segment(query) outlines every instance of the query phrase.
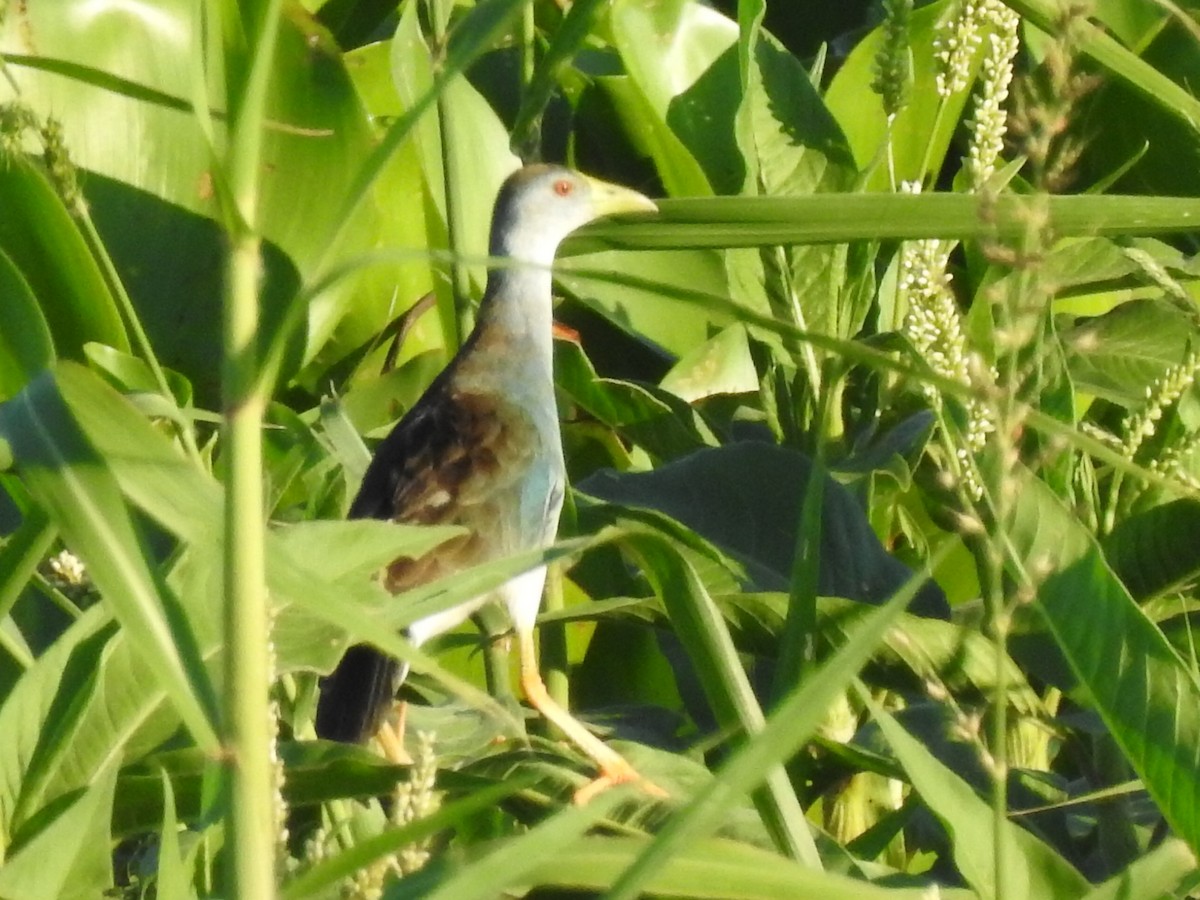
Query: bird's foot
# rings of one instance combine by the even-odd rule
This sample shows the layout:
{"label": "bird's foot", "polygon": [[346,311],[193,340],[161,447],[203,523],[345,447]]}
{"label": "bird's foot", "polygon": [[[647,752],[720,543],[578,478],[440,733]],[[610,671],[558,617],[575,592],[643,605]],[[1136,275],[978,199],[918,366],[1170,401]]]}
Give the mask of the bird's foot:
{"label": "bird's foot", "polygon": [[623,758],[603,764],[599,776],[576,791],[572,798],[574,805],[583,806],[600,793],[612,787],[623,784],[636,784],[642,791],[655,798],[660,799],[669,797],[669,793],[640,774]]}
{"label": "bird's foot", "polygon": [[405,747],[406,717],[407,705],[401,702],[396,704],[396,714],[394,723],[385,719],[374,736],[384,756],[389,762],[398,765],[412,765],[413,759]]}

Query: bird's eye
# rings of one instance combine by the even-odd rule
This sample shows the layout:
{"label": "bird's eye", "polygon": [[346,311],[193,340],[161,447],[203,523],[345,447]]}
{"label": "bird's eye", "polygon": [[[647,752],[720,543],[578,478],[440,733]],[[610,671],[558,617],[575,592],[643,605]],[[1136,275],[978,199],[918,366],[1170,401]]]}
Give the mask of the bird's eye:
{"label": "bird's eye", "polygon": [[574,190],[574,185],[569,179],[559,179],[553,183],[553,189],[556,194],[561,197],[569,196]]}

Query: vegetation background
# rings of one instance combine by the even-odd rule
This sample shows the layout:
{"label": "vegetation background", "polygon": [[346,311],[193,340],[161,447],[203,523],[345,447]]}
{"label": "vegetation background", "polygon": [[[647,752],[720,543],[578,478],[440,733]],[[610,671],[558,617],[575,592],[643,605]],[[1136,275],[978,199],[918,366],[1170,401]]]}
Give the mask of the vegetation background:
{"label": "vegetation background", "polygon": [[[0,897],[655,896],[684,897],[1186,897],[1200,885],[1200,686],[1193,630],[1200,556],[1199,266],[1196,261],[1200,37],[1195,4],[1130,0],[871,2],[636,0],[305,0],[65,0],[0,5]],[[556,268],[560,319],[578,338],[557,341],[556,373],[572,487],[559,544],[391,600],[371,579],[386,560],[435,546],[447,532],[341,520],[375,442],[414,400],[462,339],[484,279],[489,206],[504,175],[532,158],[561,161],[663,198],[658,217],[593,224],[569,241]],[[418,652],[397,635],[403,624],[548,560],[554,568],[540,635],[552,688],[671,794],[666,801],[624,788],[572,807],[589,766],[526,718],[510,692],[502,621],[464,629]],[[317,680],[350,641],[367,639],[411,661],[410,766],[312,737]]]}

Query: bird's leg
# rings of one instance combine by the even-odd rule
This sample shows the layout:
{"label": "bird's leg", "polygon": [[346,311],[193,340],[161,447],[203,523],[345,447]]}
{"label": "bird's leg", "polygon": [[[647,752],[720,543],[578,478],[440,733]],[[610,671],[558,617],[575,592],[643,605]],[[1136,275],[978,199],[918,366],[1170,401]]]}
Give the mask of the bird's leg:
{"label": "bird's leg", "polygon": [[398,765],[410,765],[414,762],[404,745],[406,725],[407,702],[401,701],[395,705],[396,715],[395,725],[385,718],[374,736],[382,751],[384,756],[388,761]]}
{"label": "bird's leg", "polygon": [[578,805],[582,805],[605,789],[622,783],[638,783],[647,793],[661,797],[668,796],[664,790],[641,776],[621,755],[606,745],[550,696],[541,677],[531,631],[522,631],[518,634],[522,688],[528,702],[547,720],[556,727],[581,750],[595,761],[600,770],[600,776],[576,792],[572,800]]}

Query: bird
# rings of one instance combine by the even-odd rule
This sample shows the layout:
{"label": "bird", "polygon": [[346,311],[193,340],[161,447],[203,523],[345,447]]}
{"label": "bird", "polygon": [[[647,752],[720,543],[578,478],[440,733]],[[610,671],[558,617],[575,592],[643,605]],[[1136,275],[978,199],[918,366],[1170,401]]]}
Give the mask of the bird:
{"label": "bird", "polygon": [[[603,215],[655,211],[656,205],[644,195],[556,164],[531,164],[518,169],[503,182],[494,205],[488,255],[507,262],[490,270],[473,329],[453,358],[376,449],[348,515],[407,523],[462,526],[466,531],[418,559],[398,558],[381,574],[385,588],[395,594],[479,563],[550,545],[556,536],[566,477],[553,380],[552,266],[559,243],[573,230]],[[417,645],[460,624],[486,603],[498,600],[507,610],[517,640],[522,691],[531,705],[595,762],[600,774],[574,796],[578,804],[614,784],[636,782],[655,795],[663,793],[549,695],[540,674],[533,634],[546,574],[543,566],[513,578],[494,592],[411,623],[406,636]],[[407,668],[368,643],[351,645],[333,672],[322,681],[315,724],[318,737],[359,744],[378,732]]]}

